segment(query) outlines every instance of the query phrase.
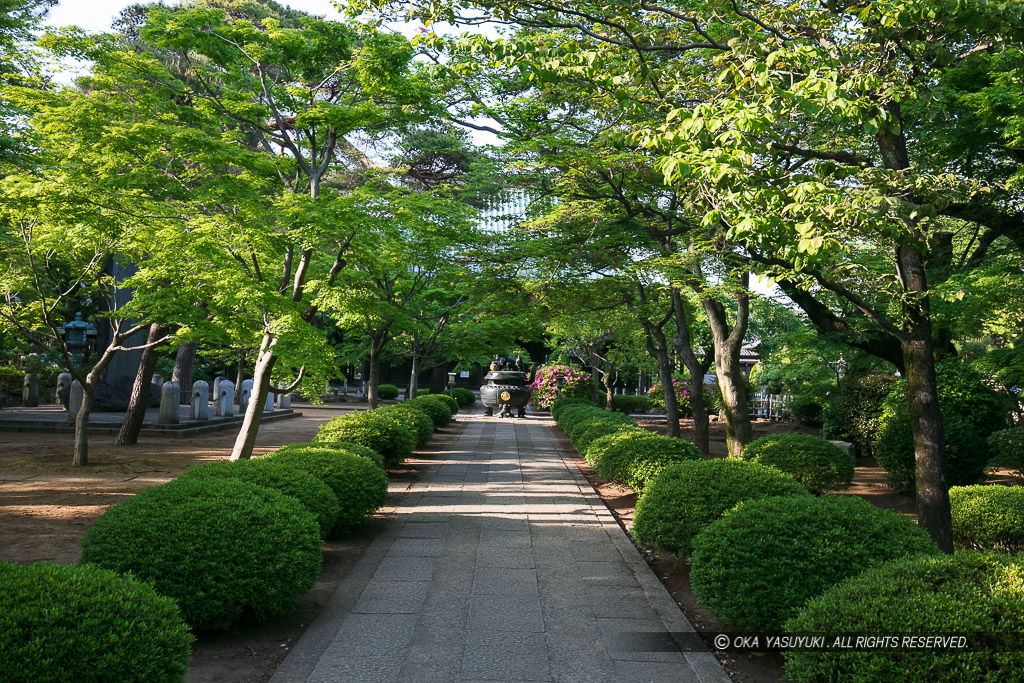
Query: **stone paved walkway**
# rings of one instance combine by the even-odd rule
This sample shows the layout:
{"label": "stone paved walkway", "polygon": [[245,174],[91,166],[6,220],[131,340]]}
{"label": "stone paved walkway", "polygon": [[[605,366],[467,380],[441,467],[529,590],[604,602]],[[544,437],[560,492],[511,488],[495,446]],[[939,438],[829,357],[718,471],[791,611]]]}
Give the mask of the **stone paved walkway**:
{"label": "stone paved walkway", "polygon": [[726,681],[730,680],[709,652],[681,652],[675,642],[694,630],[576,467],[564,461],[552,421],[535,416],[519,419],[459,416],[471,422],[451,449],[438,454],[421,481],[391,495],[395,521],[374,543],[330,603],[285,660],[271,681],[396,681],[548,681],[571,682]]}

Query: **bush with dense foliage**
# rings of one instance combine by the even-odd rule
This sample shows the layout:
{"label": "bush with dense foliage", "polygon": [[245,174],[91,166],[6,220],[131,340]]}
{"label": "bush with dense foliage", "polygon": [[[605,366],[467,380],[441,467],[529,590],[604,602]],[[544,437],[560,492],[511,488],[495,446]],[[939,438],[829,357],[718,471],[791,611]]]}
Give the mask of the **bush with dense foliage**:
{"label": "bush with dense foliage", "polygon": [[321,425],[314,439],[315,442],[327,442],[350,441],[366,446],[381,454],[387,467],[396,467],[411,454],[417,443],[417,431],[409,429],[406,422],[393,413],[377,410],[351,413],[334,418]]}
{"label": "bush with dense foliage", "polygon": [[603,478],[618,481],[628,486],[637,492],[643,491],[649,480],[655,477],[667,466],[687,461],[702,460],[703,456],[693,444],[678,438],[656,434],[642,430],[624,434],[601,451],[594,464],[597,474]]}
{"label": "bush with dense foliage", "polygon": [[[948,485],[953,486],[971,485],[980,482],[991,456],[986,443],[989,435],[1008,426],[1009,412],[1005,398],[981,382],[980,376],[968,367],[951,360],[937,366],[940,407],[943,417]],[[882,415],[879,422],[878,437],[874,447],[877,462],[886,470],[888,482],[900,491],[914,490],[915,461],[908,409],[906,380],[901,380],[893,386],[883,403]]]}
{"label": "bush with dense foliage", "polygon": [[897,380],[893,375],[873,373],[846,378],[840,383],[824,413],[825,432],[835,438],[849,441],[855,445],[861,455],[869,455],[876,440],[879,420],[882,414],[883,402]]}
{"label": "bush with dense foliage", "polygon": [[693,539],[710,524],[741,502],[777,496],[811,496],[808,492],[789,475],[770,467],[734,459],[702,459],[672,465],[659,474],[645,490],[636,505],[632,534],[640,545],[674,553],[680,557],[690,555]]}
{"label": "bush with dense foliage", "polygon": [[448,407],[451,417],[454,417],[458,412],[460,406],[457,400],[452,396],[450,396],[446,393],[439,393],[437,394],[432,393],[425,395],[431,399],[441,401]]}
{"label": "bush with dense foliage", "polygon": [[1024,487],[1015,486],[1011,487],[995,485],[976,485],[963,487],[953,487],[949,490],[954,542],[957,547],[982,550],[997,549],[1012,552],[1024,551]]}
{"label": "bush with dense foliage", "polygon": [[379,407],[377,411],[392,413],[402,421],[406,429],[416,433],[416,447],[422,447],[431,440],[435,430],[434,422],[423,409],[408,402]]}
{"label": "bush with dense foliage", "polygon": [[0,678],[10,681],[149,681],[162,682],[183,681],[191,657],[190,646],[193,639],[174,599],[159,594],[148,584],[130,575],[123,575],[92,565],[77,566],[43,563],[26,566],[0,562]]}
{"label": "bush with dense foliage", "polygon": [[620,433],[626,431],[650,433],[645,431],[634,422],[630,422],[614,420],[597,420],[589,423],[579,431],[576,438],[572,443],[577,452],[584,456],[590,446],[595,440],[608,435]]}
{"label": "bush with dense foliage", "polygon": [[941,682],[986,681],[993,683],[1021,679],[1024,661],[1019,635],[1024,631],[1024,559],[1019,555],[962,551],[950,556],[915,556],[892,561],[849,578],[809,601],[784,627],[793,633],[936,635],[967,634],[971,651],[937,648],[919,650],[878,648],[871,651],[791,651],[784,653],[786,678],[794,682],[833,681]]}
{"label": "bush with dense foliage", "polygon": [[573,406],[588,406],[595,407],[593,401],[588,398],[576,397],[572,398],[563,398],[552,404],[550,408],[551,417],[557,422],[560,420],[560,415],[563,410]]}
{"label": "bush with dense foliage", "polygon": [[186,477],[212,477],[233,478],[274,489],[297,500],[316,516],[320,530],[321,538],[325,538],[336,524],[340,508],[339,500],[331,488],[318,477],[290,466],[280,461],[275,461],[265,458],[233,461],[224,460],[203,464],[186,470],[181,476]]}
{"label": "bush with dense foliage", "polygon": [[397,399],[400,393],[398,387],[392,384],[380,384],[378,387],[378,398],[382,400],[392,400]]}
{"label": "bush with dense foliage", "polygon": [[278,616],[290,610],[296,598],[314,586],[322,563],[321,541],[315,516],[296,500],[277,491],[235,479],[221,478],[181,477],[163,485],[151,487],[114,506],[98,518],[83,540],[82,560],[121,573],[131,572],[139,578],[151,582],[159,593],[175,598],[187,623],[197,630],[224,629],[248,614],[258,619]]}
{"label": "bush with dense foliage", "polygon": [[763,436],[748,444],[743,449],[740,459],[776,468],[793,476],[804,488],[813,493],[848,487],[852,481],[854,470],[854,457],[822,437],[804,434],[784,433]]}
{"label": "bush with dense foliage", "polygon": [[637,423],[629,416],[621,413],[609,412],[598,408],[586,409],[569,409],[560,425],[574,446],[581,435],[592,426],[600,423],[626,425],[633,426]]}
{"label": "bush with dense foliage", "polygon": [[310,447],[305,444],[294,444],[282,448],[260,459],[280,463],[316,476],[331,488],[339,502],[339,511],[332,535],[345,534],[363,525],[367,518],[383,505],[387,496],[387,477],[384,471],[370,459],[344,451]]}
{"label": "bush with dense foliage", "polygon": [[651,401],[647,396],[639,395],[613,395],[612,400],[612,411],[621,412],[628,414],[641,413],[647,413],[651,408]]}
{"label": "bush with dense foliage", "polygon": [[437,395],[427,395],[404,402],[410,405],[425,412],[433,422],[436,428],[439,429],[445,426],[451,421],[452,415],[451,409],[446,402],[439,400]]}
{"label": "bush with dense foliage", "polygon": [[1017,477],[1024,478],[1024,425],[1019,425],[1006,429],[997,431],[991,434],[988,441],[989,448],[993,454],[990,464],[994,466],[1011,468]]}
{"label": "bush with dense foliage", "polygon": [[[530,387],[532,391],[531,403],[538,410],[548,410],[558,399],[575,398],[590,398],[593,390],[590,381],[590,375],[577,366],[553,365],[547,365],[537,369]],[[562,381],[562,387],[559,391],[557,384],[560,377]]]}
{"label": "bush with dense foliage", "polygon": [[453,390],[453,395],[460,407],[468,407],[474,405],[476,401],[476,394],[470,389],[462,387],[455,387]]}
{"label": "bush with dense foliage", "polygon": [[775,631],[801,608],[805,602],[835,584],[870,567],[913,553],[940,553],[925,531],[905,516],[890,510],[883,510],[857,497],[830,494],[819,497],[786,496],[743,502],[704,529],[692,540],[691,583],[698,598],[719,618],[740,629]]}
{"label": "bush with dense foliage", "polygon": [[[690,397],[688,380],[677,374],[672,375],[672,385],[675,390],[680,417],[689,417],[693,414],[690,404]],[[647,391],[647,397],[651,408],[656,409],[663,413],[666,409],[666,404],[661,381],[657,380]]]}

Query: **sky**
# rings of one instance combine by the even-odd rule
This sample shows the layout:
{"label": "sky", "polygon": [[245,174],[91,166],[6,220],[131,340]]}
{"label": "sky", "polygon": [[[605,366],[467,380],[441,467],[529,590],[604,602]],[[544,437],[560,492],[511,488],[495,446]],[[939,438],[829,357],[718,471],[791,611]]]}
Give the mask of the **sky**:
{"label": "sky", "polygon": [[[61,0],[58,5],[51,9],[46,24],[53,26],[77,25],[92,32],[100,32],[110,30],[111,22],[124,7],[133,4],[132,0]],[[316,15],[323,15],[329,18],[340,15],[329,0],[278,0],[284,5]]]}

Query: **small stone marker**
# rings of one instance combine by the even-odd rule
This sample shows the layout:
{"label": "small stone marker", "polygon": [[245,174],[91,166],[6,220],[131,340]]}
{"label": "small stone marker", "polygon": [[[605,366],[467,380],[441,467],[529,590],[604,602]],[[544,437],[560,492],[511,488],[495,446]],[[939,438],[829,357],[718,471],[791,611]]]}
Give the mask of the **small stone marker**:
{"label": "small stone marker", "polygon": [[264,412],[274,411],[275,398],[275,394],[268,389],[266,399],[264,405]]}
{"label": "small stone marker", "polygon": [[242,381],[238,404],[239,406],[239,411],[244,413],[248,405],[250,400],[253,383],[254,382],[250,379]]}
{"label": "small stone marker", "polygon": [[72,377],[70,373],[59,373],[57,381],[56,395],[57,403],[61,405],[67,410],[68,406],[70,388],[72,383]]}
{"label": "small stone marker", "polygon": [[192,388],[190,419],[195,420],[207,420],[209,417],[209,386],[207,382],[200,380],[193,383]]}
{"label": "small stone marker", "polygon": [[278,407],[281,409],[291,409],[291,393],[285,393],[279,395],[278,400]]}
{"label": "small stone marker", "polygon": [[39,405],[39,386],[38,375],[35,373],[29,373],[25,375],[23,387],[22,400],[23,407],[35,407]]}
{"label": "small stone marker", "polygon": [[180,387],[178,383],[174,382],[164,382],[161,387],[161,397],[158,418],[158,424],[177,424],[180,420]]}
{"label": "small stone marker", "polygon": [[234,383],[226,379],[221,379],[219,383],[215,383],[216,388],[214,400],[215,404],[215,415],[226,417],[233,416],[234,412]]}
{"label": "small stone marker", "polygon": [[75,420],[84,400],[84,389],[82,385],[78,380],[74,380],[70,385],[68,405],[68,409],[69,421],[73,423]]}
{"label": "small stone marker", "polygon": [[227,377],[221,376],[217,376],[213,382],[213,392],[212,396],[215,406],[220,395],[220,386],[221,382],[225,381]]}

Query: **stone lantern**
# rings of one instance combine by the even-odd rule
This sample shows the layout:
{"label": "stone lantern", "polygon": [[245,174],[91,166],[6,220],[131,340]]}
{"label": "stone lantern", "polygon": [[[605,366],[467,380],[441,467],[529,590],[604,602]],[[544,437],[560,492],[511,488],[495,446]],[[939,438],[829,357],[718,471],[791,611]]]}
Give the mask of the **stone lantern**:
{"label": "stone lantern", "polygon": [[66,344],[72,357],[73,364],[77,367],[82,362],[82,355],[86,348],[88,343],[87,336],[90,330],[94,330],[93,325],[82,320],[82,314],[79,312],[75,314],[75,320],[64,324],[62,330]]}

